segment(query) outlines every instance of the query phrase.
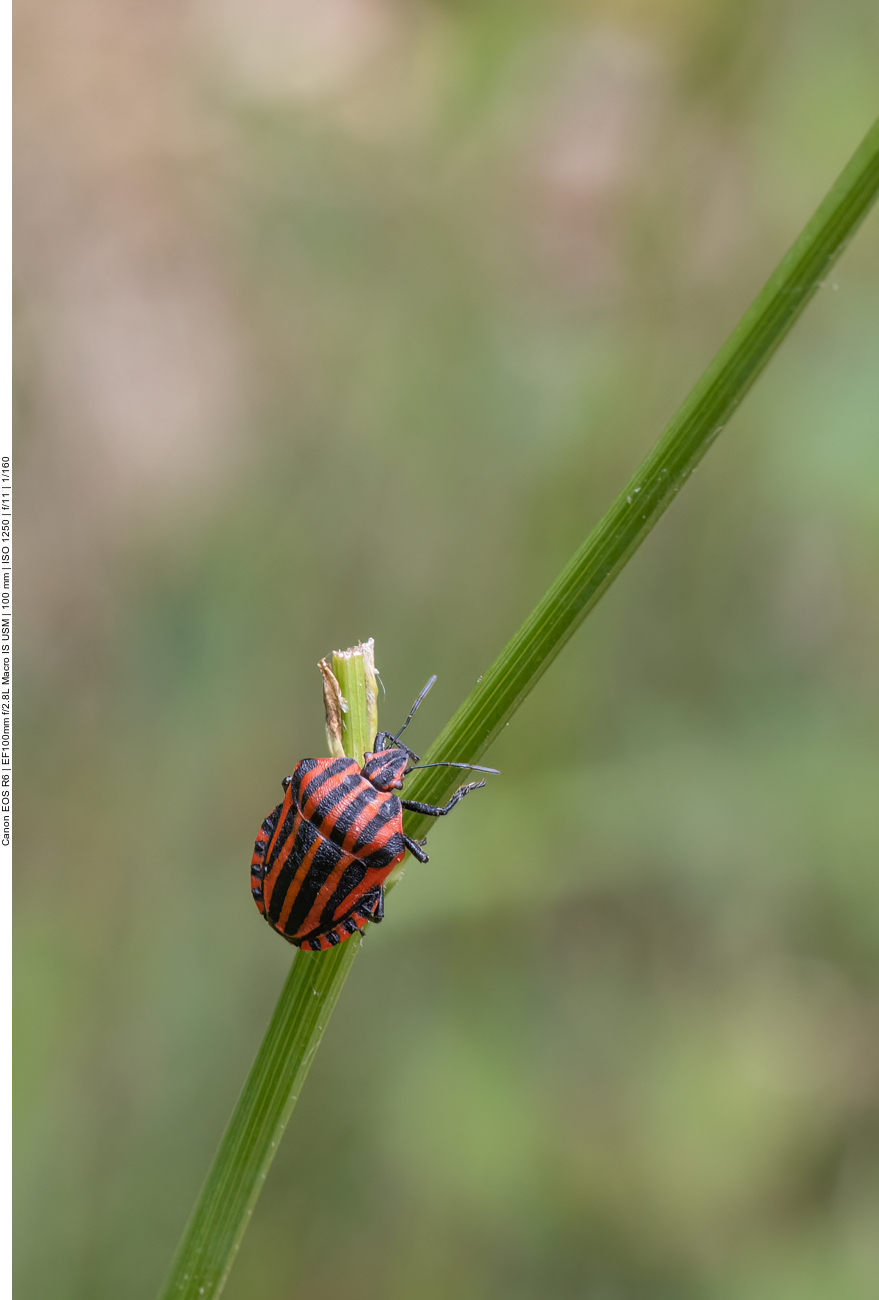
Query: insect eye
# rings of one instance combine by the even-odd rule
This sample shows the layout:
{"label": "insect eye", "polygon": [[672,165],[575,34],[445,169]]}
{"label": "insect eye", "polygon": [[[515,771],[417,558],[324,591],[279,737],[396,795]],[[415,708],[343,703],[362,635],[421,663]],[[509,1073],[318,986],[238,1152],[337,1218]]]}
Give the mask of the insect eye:
{"label": "insect eye", "polygon": [[285,776],[282,781],[282,788],[285,792],[292,782],[292,776]]}

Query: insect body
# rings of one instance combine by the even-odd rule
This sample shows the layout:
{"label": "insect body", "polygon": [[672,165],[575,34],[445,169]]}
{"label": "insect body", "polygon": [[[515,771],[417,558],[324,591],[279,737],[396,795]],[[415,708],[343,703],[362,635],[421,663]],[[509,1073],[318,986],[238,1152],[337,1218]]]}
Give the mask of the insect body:
{"label": "insect body", "polygon": [[[257,836],[251,866],[251,890],[258,909],[273,928],[298,947],[317,952],[335,946],[371,921],[383,920],[384,881],[408,851],[421,862],[429,861],[422,845],[403,834],[402,815],[404,809],[431,816],[445,815],[469,792],[485,785],[483,780],[459,787],[443,808],[401,799],[395,794],[419,759],[398,739],[436,678],[431,678],[398,734],[378,733],[372,753],[365,754],[362,767],[352,758],[303,759],[283,782],[284,798],[265,820]],[[445,763],[435,765],[472,767],[468,764]],[[478,766],[477,771],[495,772]]]}

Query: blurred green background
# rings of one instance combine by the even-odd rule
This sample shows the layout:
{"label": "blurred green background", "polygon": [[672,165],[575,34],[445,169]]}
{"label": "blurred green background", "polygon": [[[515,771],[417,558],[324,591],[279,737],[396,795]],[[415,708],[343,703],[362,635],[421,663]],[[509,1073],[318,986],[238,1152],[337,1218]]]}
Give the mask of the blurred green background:
{"label": "blurred green background", "polygon": [[[304,0],[23,0],[17,7],[17,1055],[17,1297],[80,1300],[152,1297],[161,1280],[292,959],[248,899],[252,838],[296,760],[325,751],[318,657],[371,635],[387,690],[380,721],[397,725],[431,672],[440,680],[412,727],[412,745],[426,746],[609,503],[846,161],[875,115],[879,14],[872,0],[580,1]],[[736,1300],[874,1297],[879,1266],[879,364],[879,224],[874,213],[699,473],[487,757],[504,771],[434,833],[429,868],[413,864],[356,964],[261,1197],[226,1293],[230,1300],[703,1297]]]}

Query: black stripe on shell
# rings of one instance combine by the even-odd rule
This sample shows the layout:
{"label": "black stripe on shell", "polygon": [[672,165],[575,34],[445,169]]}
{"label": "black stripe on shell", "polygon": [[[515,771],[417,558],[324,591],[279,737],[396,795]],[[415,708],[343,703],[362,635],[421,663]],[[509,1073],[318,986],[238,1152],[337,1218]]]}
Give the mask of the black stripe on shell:
{"label": "black stripe on shell", "polygon": [[[284,928],[285,934],[292,935],[299,929],[311,910],[320,889],[339,862],[340,852],[337,846],[321,839],[305,878],[301,883]],[[310,823],[303,821],[303,826],[308,826],[313,831]]]}
{"label": "black stripe on shell", "polygon": [[298,824],[294,841],[289,854],[274,883],[271,893],[271,899],[268,915],[273,924],[277,927],[287,894],[291,887],[296,873],[306,854],[319,837],[317,830],[297,813]]}
{"label": "black stripe on shell", "polygon": [[[366,874],[367,868],[361,861],[355,860],[350,862],[341,875],[338,885],[322,911],[320,921],[320,931],[329,928],[336,923],[339,915],[344,916],[349,898],[352,893],[362,882]],[[360,900],[351,900],[351,905],[356,906]]]}

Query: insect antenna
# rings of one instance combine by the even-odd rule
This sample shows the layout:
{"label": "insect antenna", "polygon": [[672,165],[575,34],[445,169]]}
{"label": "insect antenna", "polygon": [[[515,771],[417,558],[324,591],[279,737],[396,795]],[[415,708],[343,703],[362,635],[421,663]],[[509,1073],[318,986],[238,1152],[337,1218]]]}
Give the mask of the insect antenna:
{"label": "insect antenna", "polygon": [[438,678],[434,674],[427,683],[413,705],[406,720],[403,725],[393,738],[396,741],[412,720],[412,717],[422,701],[435,683]]}
{"label": "insect antenna", "polygon": [[482,772],[490,774],[501,774],[498,769],[494,769],[484,766],[459,762],[453,762],[442,761],[426,764],[417,764],[408,769],[409,772],[439,766],[449,766]]}

